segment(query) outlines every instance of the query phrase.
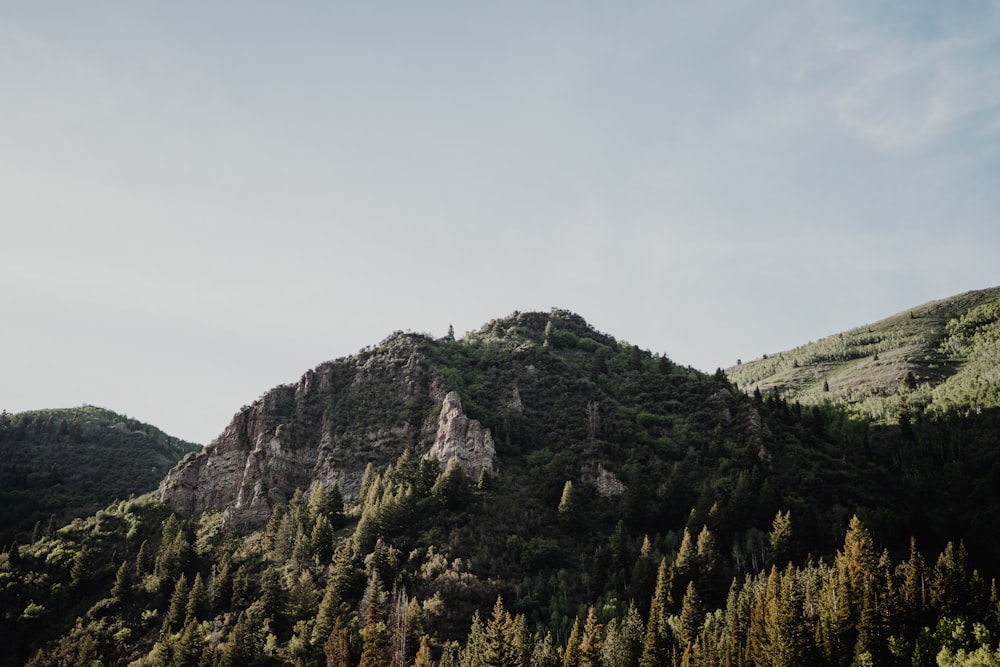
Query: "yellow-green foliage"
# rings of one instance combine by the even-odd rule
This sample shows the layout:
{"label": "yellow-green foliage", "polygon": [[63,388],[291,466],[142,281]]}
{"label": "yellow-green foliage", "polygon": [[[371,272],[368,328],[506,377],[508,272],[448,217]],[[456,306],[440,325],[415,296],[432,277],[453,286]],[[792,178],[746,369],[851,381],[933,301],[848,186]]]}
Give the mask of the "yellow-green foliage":
{"label": "yellow-green foliage", "polygon": [[[854,414],[878,422],[896,422],[902,407],[912,413],[922,412],[934,418],[950,412],[960,413],[1000,406],[1000,287],[963,294],[915,308],[874,324],[862,326],[782,353],[772,354],[728,369],[730,379],[748,392],[758,386],[763,393],[777,389],[784,399],[805,404],[842,403]],[[914,384],[903,381],[912,376]]]}

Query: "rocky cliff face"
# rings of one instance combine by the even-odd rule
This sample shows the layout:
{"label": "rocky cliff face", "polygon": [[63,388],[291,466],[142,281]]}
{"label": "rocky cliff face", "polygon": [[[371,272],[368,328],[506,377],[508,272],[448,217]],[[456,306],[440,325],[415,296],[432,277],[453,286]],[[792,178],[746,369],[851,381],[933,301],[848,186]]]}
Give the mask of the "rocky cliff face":
{"label": "rocky cliff face", "polygon": [[295,489],[337,483],[346,499],[356,498],[367,463],[381,467],[396,460],[404,450],[434,454],[444,463],[455,457],[470,475],[493,470],[495,450],[489,430],[465,416],[457,393],[441,390],[440,381],[419,352],[415,337],[397,334],[373,350],[322,365],[304,374],[297,384],[277,387],[237,413],[221,435],[200,454],[188,458],[167,474],[159,489],[159,499],[176,511],[184,513],[224,509],[224,528],[243,531],[264,523],[275,505],[285,504]]}
{"label": "rocky cliff face", "polygon": [[479,421],[467,417],[464,412],[460,397],[457,392],[451,391],[445,397],[438,422],[438,430],[434,443],[426,456],[437,458],[444,467],[453,460],[457,461],[467,476],[476,480],[484,472],[493,473],[496,451],[490,430],[482,426]]}

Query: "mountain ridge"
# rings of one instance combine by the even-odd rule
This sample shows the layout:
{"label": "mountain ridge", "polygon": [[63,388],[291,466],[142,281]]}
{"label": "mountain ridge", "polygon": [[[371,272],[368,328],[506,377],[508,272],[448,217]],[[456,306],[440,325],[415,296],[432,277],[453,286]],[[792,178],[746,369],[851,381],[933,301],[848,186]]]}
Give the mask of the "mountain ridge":
{"label": "mountain ridge", "polygon": [[[1000,554],[1000,408],[924,412],[917,388],[883,397],[911,410],[907,419],[876,421],[831,398],[808,403],[783,392],[735,383],[721,370],[710,376],[596,331],[578,314],[555,310],[511,314],[459,339],[398,332],[356,354],[322,363],[242,408],[214,442],[171,469],[157,493],[114,504],[92,516],[0,554],[0,635],[14,658],[40,665],[103,661],[118,664],[304,664],[573,665],[586,645],[590,663],[612,667],[642,665],[860,664],[927,665],[960,651],[992,651],[1000,626],[992,577]],[[973,306],[940,321],[950,341],[964,345],[974,363],[991,364],[992,311]],[[908,346],[930,319],[917,313],[884,330],[882,356]],[[466,450],[487,454],[492,465],[464,470],[459,462]]]}

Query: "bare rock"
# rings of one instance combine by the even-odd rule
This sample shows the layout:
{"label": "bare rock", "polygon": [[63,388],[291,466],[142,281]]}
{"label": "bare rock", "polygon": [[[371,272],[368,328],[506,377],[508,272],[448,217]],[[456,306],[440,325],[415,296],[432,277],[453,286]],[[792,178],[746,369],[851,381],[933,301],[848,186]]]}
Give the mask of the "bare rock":
{"label": "bare rock", "polygon": [[438,430],[434,443],[426,457],[436,457],[444,467],[453,460],[457,461],[467,476],[476,480],[484,470],[493,474],[496,451],[490,430],[482,426],[478,420],[468,418],[464,412],[459,394],[452,390],[445,396],[438,422]]}

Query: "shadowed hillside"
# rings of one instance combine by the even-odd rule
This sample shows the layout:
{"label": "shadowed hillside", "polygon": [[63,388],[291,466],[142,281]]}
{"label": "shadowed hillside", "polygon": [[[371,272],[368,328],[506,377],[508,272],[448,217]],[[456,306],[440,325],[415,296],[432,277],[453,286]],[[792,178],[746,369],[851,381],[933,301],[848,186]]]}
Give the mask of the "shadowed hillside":
{"label": "shadowed hillside", "polygon": [[36,523],[43,532],[49,530],[50,519],[58,526],[72,518],[90,514],[114,500],[142,494],[154,489],[165,473],[186,454],[199,450],[200,446],[168,436],[154,427],[101,408],[85,406],[79,408],[0,414],[0,544],[7,545],[13,540],[30,541]]}

